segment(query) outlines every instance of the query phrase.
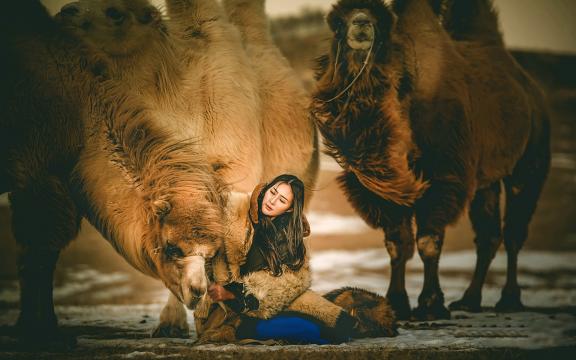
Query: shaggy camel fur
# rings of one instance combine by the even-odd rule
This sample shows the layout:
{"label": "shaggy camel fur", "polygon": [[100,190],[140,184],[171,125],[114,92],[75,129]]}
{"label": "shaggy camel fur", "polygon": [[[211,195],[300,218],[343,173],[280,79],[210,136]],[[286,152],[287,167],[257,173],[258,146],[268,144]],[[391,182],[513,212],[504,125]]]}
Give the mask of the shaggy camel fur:
{"label": "shaggy camel fur", "polygon": [[[505,50],[498,33],[498,41],[453,41],[442,27],[427,0],[396,0],[391,7],[378,0],[340,0],[327,17],[334,36],[330,53],[319,60],[318,87],[314,98],[312,111],[317,120],[329,152],[345,168],[339,180],[349,200],[369,225],[384,229],[386,246],[391,258],[392,275],[387,295],[400,318],[410,317],[410,307],[405,288],[405,263],[413,255],[414,241],[412,222],[413,216],[417,227],[416,244],[425,268],[424,285],[413,314],[417,318],[447,318],[451,315],[445,307],[438,276],[438,264],[446,226],[455,223],[468,205],[476,232],[479,256],[476,277],[464,302],[474,306],[479,305],[479,287],[490,261],[501,240],[497,200],[501,181],[505,185],[507,200],[504,231],[504,239],[509,258],[509,275],[497,309],[512,310],[520,308],[520,292],[516,280],[517,254],[527,235],[527,228],[549,168],[549,123],[542,95],[534,83]],[[496,36],[493,30],[488,38]]]}
{"label": "shaggy camel fur", "polygon": [[204,280],[195,267],[203,267],[205,258],[215,257],[225,233],[227,193],[202,154],[194,151],[193,145],[180,141],[155,125],[151,113],[134,99],[127,96],[122,86],[104,78],[108,64],[95,56],[78,39],[62,31],[38,1],[26,0],[8,4],[2,19],[1,44],[2,58],[8,61],[2,68],[2,90],[0,100],[0,191],[10,193],[14,235],[21,247],[19,266],[21,298],[21,311],[17,326],[21,335],[37,342],[65,339],[58,331],[52,298],[53,271],[60,252],[77,234],[81,218],[86,217],[129,263],[144,273],[160,278],[179,300],[192,308],[198,300],[198,294],[193,291]]}
{"label": "shaggy camel fur", "polygon": [[[65,6],[57,17],[68,29],[85,40],[89,47],[108,59],[111,63],[110,75],[141,95],[143,100],[151,109],[159,124],[175,132],[185,139],[197,139],[216,171],[232,189],[248,193],[256,183],[281,173],[292,172],[302,177],[308,186],[313,186],[318,169],[318,156],[314,125],[306,118],[304,93],[290,76],[295,77],[284,63],[276,69],[286,83],[281,93],[286,98],[275,96],[263,96],[263,106],[268,113],[274,109],[287,110],[287,116],[265,117],[267,125],[263,125],[260,96],[275,92],[258,89],[262,87],[277,85],[277,78],[268,82],[264,76],[273,76],[270,71],[258,73],[258,81],[253,71],[260,65],[249,64],[237,29],[227,21],[217,3],[212,0],[182,1],[167,1],[169,21],[164,22],[159,17],[159,12],[145,0],[109,0],[102,2],[84,0]],[[172,295],[161,315],[160,324],[154,331],[154,336],[184,336],[187,332],[184,308]],[[289,142],[285,136],[287,121],[291,121]],[[235,236],[232,225],[227,233]],[[224,259],[220,258],[214,262],[221,265]],[[271,56],[280,57],[268,49]],[[228,251],[233,262],[234,255]]]}
{"label": "shaggy camel fur", "polygon": [[[263,181],[268,181],[279,174],[288,173],[298,176],[309,189],[315,184],[319,166],[318,137],[315,125],[308,112],[310,97],[297,75],[275,44],[271,36],[269,24],[265,12],[265,0],[224,0],[223,4],[229,19],[240,30],[251,65],[257,76],[262,106],[262,136],[264,175]],[[308,205],[312,191],[306,191],[305,205]]]}
{"label": "shaggy camel fur", "polygon": [[144,103],[151,109],[158,124],[165,127],[183,140],[193,140],[199,144],[214,168],[226,183],[231,184],[233,189],[249,193],[262,177],[261,118],[261,108],[256,79],[242,45],[241,39],[236,28],[228,23],[219,5],[213,0],[167,1],[168,21],[161,19],[159,11],[146,0],[83,0],[64,6],[57,18],[66,28],[85,41],[90,48],[108,59],[111,64],[109,76],[125,85],[127,90],[138,94]]}

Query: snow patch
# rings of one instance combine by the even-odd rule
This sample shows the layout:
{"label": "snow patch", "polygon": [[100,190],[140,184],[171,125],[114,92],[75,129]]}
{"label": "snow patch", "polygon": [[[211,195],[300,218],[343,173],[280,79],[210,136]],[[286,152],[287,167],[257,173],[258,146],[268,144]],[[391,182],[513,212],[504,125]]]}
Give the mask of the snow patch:
{"label": "snow patch", "polygon": [[310,212],[307,217],[314,235],[325,235],[336,234],[340,235],[351,234],[359,234],[370,230],[370,228],[366,225],[364,221],[357,216],[347,216],[329,213]]}
{"label": "snow patch", "polygon": [[572,170],[576,169],[576,160],[572,154],[566,153],[554,153],[552,156],[551,163],[551,167],[555,168]]}

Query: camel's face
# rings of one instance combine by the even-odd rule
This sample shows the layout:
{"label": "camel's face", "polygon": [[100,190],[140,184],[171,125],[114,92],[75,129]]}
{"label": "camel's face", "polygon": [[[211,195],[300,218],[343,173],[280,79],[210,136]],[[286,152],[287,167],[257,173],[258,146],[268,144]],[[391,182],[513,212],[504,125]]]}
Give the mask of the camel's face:
{"label": "camel's face", "polygon": [[339,43],[345,42],[348,50],[364,52],[368,50],[378,43],[385,43],[389,40],[391,32],[395,25],[395,16],[390,8],[381,0],[341,0],[333,6],[327,17],[327,21],[330,28],[335,35],[334,39]]}
{"label": "camel's face", "polygon": [[355,9],[349,13],[346,19],[347,30],[346,35],[346,40],[349,47],[355,50],[369,50],[375,39],[376,34],[375,33],[376,20],[369,10],[363,9]]}
{"label": "camel's face", "polygon": [[221,210],[213,204],[207,201],[190,200],[188,201],[172,200],[168,213],[163,215],[158,224],[159,247],[155,248],[155,253],[151,255],[159,276],[172,293],[184,304],[192,310],[202,296],[207,292],[208,280],[205,268],[206,262],[213,258],[222,245],[223,231],[223,218]]}
{"label": "camel's face", "polygon": [[159,11],[145,0],[105,0],[101,1],[89,0],[83,0],[65,5],[54,18],[70,31],[80,37],[86,42],[110,56],[128,56],[147,48],[154,40],[163,37],[163,28]]}

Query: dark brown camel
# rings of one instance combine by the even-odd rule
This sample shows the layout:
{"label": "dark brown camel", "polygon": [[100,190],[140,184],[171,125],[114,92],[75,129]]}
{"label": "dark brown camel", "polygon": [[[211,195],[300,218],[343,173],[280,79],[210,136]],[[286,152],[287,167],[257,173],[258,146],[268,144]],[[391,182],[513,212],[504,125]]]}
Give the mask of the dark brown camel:
{"label": "dark brown camel", "polygon": [[[450,34],[442,27],[435,13],[442,9],[438,1],[419,0],[398,0],[389,6],[378,0],[340,0],[328,15],[328,23],[334,34],[330,52],[319,60],[318,85],[312,108],[324,138],[327,150],[344,168],[339,181],[350,202],[371,227],[384,229],[386,247],[390,255],[392,272],[387,296],[401,319],[410,317],[410,306],[405,287],[405,263],[412,256],[414,245],[413,218],[416,226],[416,244],[425,268],[424,285],[412,316],[422,319],[449,318],[438,276],[438,265],[446,227],[456,222],[468,206],[477,236],[478,262],[474,280],[457,308],[479,309],[480,290],[491,260],[503,237],[509,258],[508,278],[497,310],[521,310],[520,291],[516,279],[517,254],[527,235],[527,229],[549,168],[549,122],[541,91],[505,50],[497,29],[491,29],[490,18],[486,26],[474,25],[468,30],[488,35],[484,38],[472,38],[462,42],[455,34],[459,30],[463,41],[466,27],[454,27]],[[498,204],[501,181],[505,185],[507,209],[502,237]],[[454,7],[444,15],[454,20],[465,13]]]}

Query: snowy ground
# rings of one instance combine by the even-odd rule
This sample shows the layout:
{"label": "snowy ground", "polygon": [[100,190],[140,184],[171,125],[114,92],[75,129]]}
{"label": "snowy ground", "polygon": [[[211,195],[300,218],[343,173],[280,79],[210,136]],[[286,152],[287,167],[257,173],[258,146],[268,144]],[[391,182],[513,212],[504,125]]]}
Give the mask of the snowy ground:
{"label": "snowy ground", "polygon": [[[3,304],[0,314],[0,359],[36,359],[40,358],[71,359],[98,358],[132,359],[192,357],[197,358],[249,358],[265,351],[268,358],[345,358],[351,354],[356,358],[368,358],[399,354],[416,358],[424,354],[436,354],[440,359],[454,355],[474,357],[489,354],[496,358],[536,356],[544,351],[557,357],[568,357],[573,351],[576,355],[576,312],[573,307],[576,302],[576,253],[533,252],[527,251],[520,258],[519,268],[524,300],[530,312],[507,314],[496,314],[489,309],[481,314],[453,312],[451,320],[428,322],[403,322],[398,337],[358,340],[336,346],[284,346],[280,347],[227,345],[223,346],[192,346],[196,335],[192,330],[190,339],[150,339],[148,335],[157,322],[167,292],[160,287],[146,293],[146,304],[119,304],[113,300],[137,291],[131,284],[131,276],[121,272],[103,273],[85,266],[70,269],[66,281],[55,289],[55,303],[67,304],[69,298],[84,299],[86,305],[58,305],[57,310],[61,324],[70,332],[78,336],[78,344],[72,351],[35,353],[21,347],[10,335],[18,313],[16,305],[18,299],[17,284],[4,288],[0,294]],[[312,266],[314,275],[313,288],[321,292],[347,285],[357,286],[381,293],[385,291],[388,275],[388,258],[382,248],[353,251],[317,251],[312,256]],[[465,288],[475,260],[473,251],[445,253],[442,259],[442,285],[448,301],[457,299]],[[497,301],[505,272],[505,254],[499,254],[494,262],[485,292],[483,305],[492,306]],[[415,259],[410,262],[407,280],[408,291],[414,306],[422,279],[421,262]],[[189,312],[189,321],[192,325],[193,312]]]}

